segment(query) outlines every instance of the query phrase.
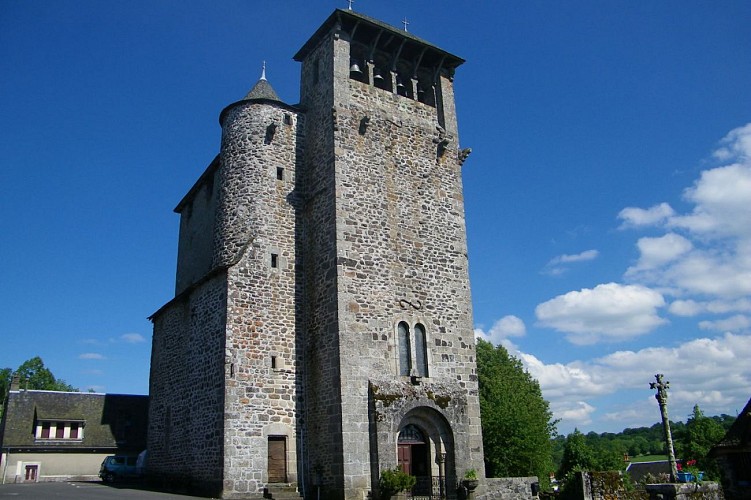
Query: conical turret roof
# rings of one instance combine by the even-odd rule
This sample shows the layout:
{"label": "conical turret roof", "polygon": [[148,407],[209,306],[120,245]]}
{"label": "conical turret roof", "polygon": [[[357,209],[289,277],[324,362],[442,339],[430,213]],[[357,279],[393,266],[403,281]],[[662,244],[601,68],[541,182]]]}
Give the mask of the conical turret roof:
{"label": "conical turret roof", "polygon": [[259,80],[245,97],[243,100],[256,99],[266,99],[270,100],[281,101],[280,99],[266,78],[265,71],[265,62],[264,62],[262,74]]}

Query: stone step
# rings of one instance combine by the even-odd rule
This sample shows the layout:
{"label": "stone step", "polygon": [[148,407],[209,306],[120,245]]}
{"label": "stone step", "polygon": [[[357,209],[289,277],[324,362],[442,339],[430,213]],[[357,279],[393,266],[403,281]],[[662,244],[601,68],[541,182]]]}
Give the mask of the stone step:
{"label": "stone step", "polygon": [[264,498],[274,500],[300,500],[301,496],[297,489],[297,485],[292,483],[280,483],[276,484],[271,484],[264,488]]}

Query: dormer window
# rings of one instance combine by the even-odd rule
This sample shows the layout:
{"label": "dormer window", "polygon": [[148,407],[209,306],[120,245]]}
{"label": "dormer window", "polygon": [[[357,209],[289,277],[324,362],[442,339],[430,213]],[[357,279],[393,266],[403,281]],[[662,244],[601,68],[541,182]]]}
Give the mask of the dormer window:
{"label": "dormer window", "polygon": [[79,440],[83,439],[84,421],[72,421],[50,420],[40,420],[36,422],[35,431],[35,440]]}

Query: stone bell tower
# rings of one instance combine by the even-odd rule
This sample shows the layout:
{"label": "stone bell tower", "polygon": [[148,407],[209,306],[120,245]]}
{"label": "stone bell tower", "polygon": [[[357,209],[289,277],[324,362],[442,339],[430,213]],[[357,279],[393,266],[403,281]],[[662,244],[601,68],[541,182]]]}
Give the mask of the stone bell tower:
{"label": "stone bell tower", "polygon": [[308,465],[319,473],[325,487],[348,498],[362,498],[377,485],[380,471],[400,465],[418,479],[418,487],[429,491],[439,481],[451,496],[467,468],[483,469],[483,462],[461,174],[463,155],[459,152],[453,81],[454,71],[464,61],[404,31],[351,11],[336,10],[294,57],[302,63],[301,105],[306,111],[303,168],[298,171],[298,185],[301,189],[303,293],[300,298],[304,313],[302,369],[305,405],[303,413]]}
{"label": "stone bell tower", "polygon": [[175,209],[181,216],[176,297],[154,314],[148,468],[150,478],[227,498],[257,498],[285,487],[309,498],[360,499],[377,495],[380,472],[397,466],[418,478],[414,493],[455,498],[458,483],[467,469],[484,470],[460,165],[469,153],[459,148],[453,81],[454,73],[463,60],[407,32],[350,10],[335,10],[294,57],[302,66],[300,104],[282,103],[264,75],[246,97],[221,111],[221,152]]}

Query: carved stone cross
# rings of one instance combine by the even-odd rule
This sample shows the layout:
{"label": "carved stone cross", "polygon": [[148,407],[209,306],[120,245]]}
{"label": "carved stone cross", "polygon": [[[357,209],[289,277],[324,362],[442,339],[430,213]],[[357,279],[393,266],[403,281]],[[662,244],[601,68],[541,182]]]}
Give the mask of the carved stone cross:
{"label": "carved stone cross", "polygon": [[658,390],[655,396],[659,404],[662,420],[666,444],[667,446],[671,471],[671,482],[676,482],[677,472],[677,468],[667,409],[667,402],[668,396],[667,391],[669,388],[669,381],[663,382],[663,374],[655,374],[656,382],[650,383],[650,388]]}

